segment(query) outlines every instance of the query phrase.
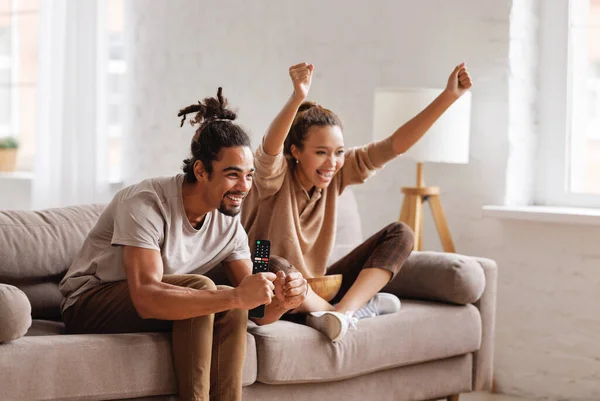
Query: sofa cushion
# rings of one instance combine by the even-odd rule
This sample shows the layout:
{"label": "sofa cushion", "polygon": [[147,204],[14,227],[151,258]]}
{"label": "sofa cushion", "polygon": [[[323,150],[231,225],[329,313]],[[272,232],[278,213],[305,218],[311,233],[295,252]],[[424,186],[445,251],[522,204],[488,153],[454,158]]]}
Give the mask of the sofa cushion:
{"label": "sofa cushion", "polygon": [[37,211],[0,211],[0,261],[0,281],[46,278],[64,274],[71,264],[89,232],[95,223],[105,206],[99,205],[83,205]]}
{"label": "sofa cushion", "polygon": [[258,355],[258,381],[269,384],[300,383],[320,382],[343,379],[385,369],[457,356],[479,349],[481,341],[481,319],[478,311],[472,304],[462,306],[421,301],[403,301],[401,310],[397,313],[358,321],[357,331],[350,329],[340,341],[333,343],[321,333],[307,326],[285,321],[280,321],[270,325],[248,328],[255,338]]}
{"label": "sofa cushion", "polygon": [[351,187],[347,187],[343,192],[338,199],[337,205],[336,228],[335,243],[327,263],[328,267],[349,253],[357,246],[363,242],[360,216],[357,201]]}
{"label": "sofa cushion", "polygon": [[43,320],[39,320],[35,319],[37,320],[33,320],[32,324],[28,331],[27,330],[26,336],[49,336],[53,335],[66,334],[66,329],[64,323],[56,321]]}
{"label": "sofa cushion", "polygon": [[84,205],[36,211],[0,211],[0,261],[0,283],[10,284],[22,289],[30,300],[33,318],[60,320],[60,305],[62,297],[57,285],[71,264],[89,232],[105,207],[101,205]]}
{"label": "sofa cushion", "polygon": [[53,281],[32,280],[14,282],[14,284],[26,294],[31,304],[31,315],[33,319],[46,319],[60,321],[61,319],[60,306],[63,296],[58,287],[58,283]]}
{"label": "sofa cushion", "polygon": [[12,285],[0,284],[0,343],[11,341],[22,337],[27,331],[31,324],[31,307],[27,296],[20,290]]}
{"label": "sofa cushion", "polygon": [[[0,344],[0,400],[97,400],[130,398],[177,393],[171,353],[171,337],[169,333],[114,334],[108,335],[55,335],[65,330],[61,323],[34,320],[29,333],[24,337],[6,344]],[[256,376],[256,349],[253,337],[248,333],[247,340],[246,360],[243,372],[243,385],[254,383]]]}
{"label": "sofa cushion", "polygon": [[[465,354],[456,357],[375,372],[350,379],[332,381],[320,383],[296,383],[284,385],[269,385],[258,382],[253,385],[243,389],[243,400],[276,401],[286,400],[343,401],[359,401],[378,400],[385,401],[446,400],[449,394],[459,394],[472,391],[472,373],[473,367],[472,354]],[[483,399],[478,397],[474,399]]]}
{"label": "sofa cushion", "polygon": [[484,272],[480,264],[475,258],[457,254],[437,252],[413,252],[401,269],[396,278],[381,291],[393,293],[401,297],[435,301],[448,302],[462,305],[475,302],[482,296],[486,283]]}

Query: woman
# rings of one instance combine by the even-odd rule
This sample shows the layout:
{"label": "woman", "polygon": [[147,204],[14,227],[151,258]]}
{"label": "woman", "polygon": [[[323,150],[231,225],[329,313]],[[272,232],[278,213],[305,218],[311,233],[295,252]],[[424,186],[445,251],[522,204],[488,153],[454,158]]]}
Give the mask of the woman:
{"label": "woman", "polygon": [[342,287],[331,304],[309,289],[306,299],[293,313],[307,313],[307,324],[323,332],[333,341],[339,340],[356,319],[397,312],[401,303],[394,295],[378,293],[398,272],[413,248],[413,233],[404,223],[393,223],[381,230],[331,266],[326,265],[334,243],[337,199],[348,185],[361,183],[387,162],[405,152],[419,140],[433,124],[472,84],[464,63],[457,66],[451,74],[445,89],[430,105],[384,140],[371,143],[361,147],[345,149],[341,121],[334,113],[315,103],[305,101],[309,91],[314,67],[310,64],[302,63],[289,68],[294,90],[293,94],[271,124],[255,154],[255,174],[254,187],[243,204],[242,221],[251,242],[260,239],[271,239],[271,270],[298,271],[306,278],[334,274],[343,274]]}

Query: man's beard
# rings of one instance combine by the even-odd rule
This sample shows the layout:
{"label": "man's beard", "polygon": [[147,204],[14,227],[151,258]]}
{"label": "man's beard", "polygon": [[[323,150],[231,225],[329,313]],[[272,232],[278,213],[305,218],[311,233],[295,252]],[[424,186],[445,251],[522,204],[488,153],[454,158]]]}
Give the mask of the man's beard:
{"label": "man's beard", "polygon": [[245,198],[246,194],[247,193],[233,192],[227,192],[223,197],[219,206],[218,211],[223,214],[229,216],[233,217],[239,214],[241,210],[241,204],[237,207],[228,208],[225,203],[225,199],[227,195],[237,195],[241,196]]}
{"label": "man's beard", "polygon": [[229,216],[233,217],[239,214],[241,210],[241,207],[233,208],[227,208],[227,207],[224,200],[222,200],[219,206],[218,211],[223,214]]}

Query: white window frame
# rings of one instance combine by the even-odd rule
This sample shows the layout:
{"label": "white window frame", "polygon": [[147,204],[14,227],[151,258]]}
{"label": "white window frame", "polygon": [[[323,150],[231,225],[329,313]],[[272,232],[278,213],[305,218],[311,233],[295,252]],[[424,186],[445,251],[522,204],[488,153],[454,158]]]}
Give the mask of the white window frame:
{"label": "white window frame", "polygon": [[559,206],[600,208],[600,195],[569,192],[567,188],[569,168],[566,164],[569,160],[572,116],[570,112],[573,100],[574,52],[570,28],[573,14],[582,11],[574,7],[588,7],[589,2],[580,0],[563,0],[559,1],[540,1],[539,41],[540,47],[539,72],[539,149],[537,171],[536,204],[548,206]]}

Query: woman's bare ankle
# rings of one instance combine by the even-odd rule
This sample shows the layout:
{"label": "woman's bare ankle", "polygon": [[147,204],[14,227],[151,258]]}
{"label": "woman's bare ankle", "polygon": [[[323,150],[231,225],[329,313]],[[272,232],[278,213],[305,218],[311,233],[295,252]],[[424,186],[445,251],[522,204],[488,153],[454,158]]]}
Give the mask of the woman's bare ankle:
{"label": "woman's bare ankle", "polygon": [[293,314],[302,313],[320,312],[323,311],[333,311],[335,310],[334,306],[333,306],[326,301],[315,294],[311,296],[309,291],[309,295],[305,301],[299,307],[287,313]]}

